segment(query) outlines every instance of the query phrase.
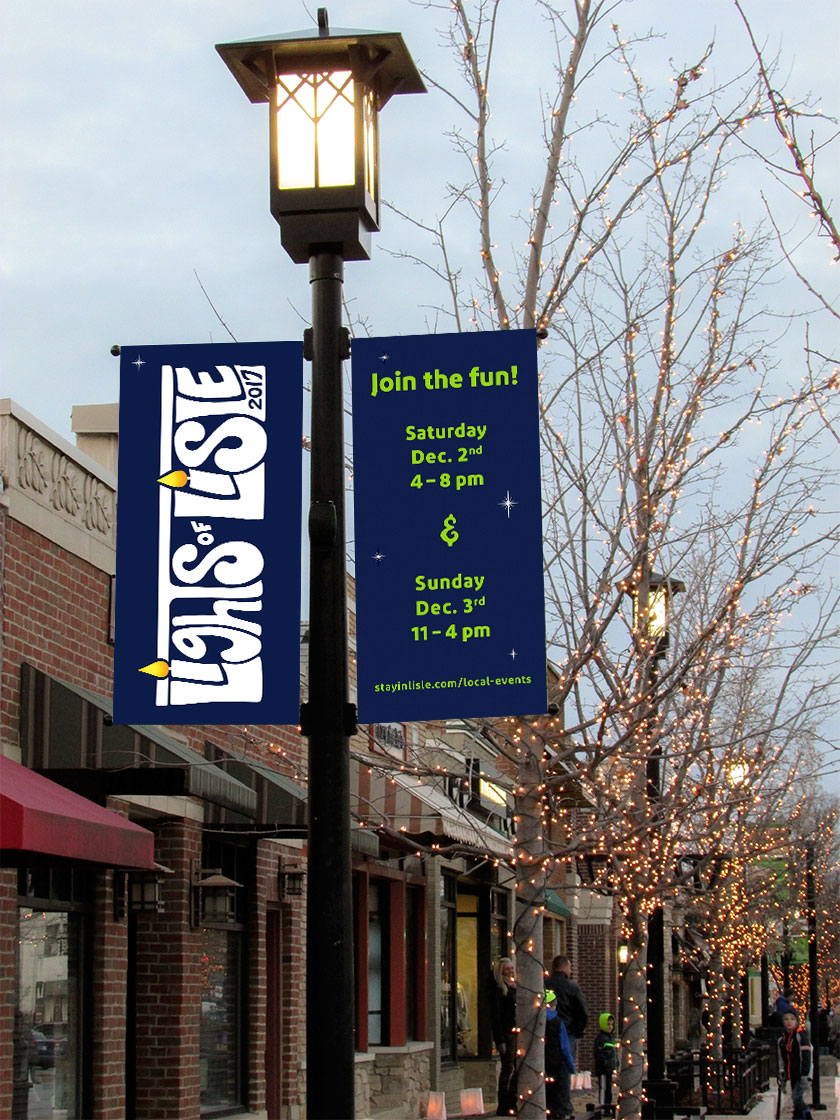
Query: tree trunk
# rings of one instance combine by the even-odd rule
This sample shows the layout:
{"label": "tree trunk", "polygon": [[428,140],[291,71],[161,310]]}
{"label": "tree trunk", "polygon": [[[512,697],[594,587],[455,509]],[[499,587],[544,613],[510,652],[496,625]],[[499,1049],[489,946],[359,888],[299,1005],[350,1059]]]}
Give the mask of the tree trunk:
{"label": "tree trunk", "polygon": [[630,931],[628,939],[628,959],[620,974],[621,1022],[620,1027],[618,1120],[638,1120],[641,1114],[642,1081],[644,1077],[645,1027],[647,996],[647,928],[645,915],[640,914],[636,899],[630,899],[625,921]]}
{"label": "tree trunk", "polygon": [[543,912],[545,900],[545,844],[543,834],[542,782],[539,757],[521,743],[522,754],[518,766],[516,803],[517,819],[517,912],[514,937],[516,950],[518,1051],[517,1069],[518,1115],[533,1120],[545,1120],[545,1078],[544,1045],[545,1024],[543,950]]}
{"label": "tree trunk", "polygon": [[719,950],[714,950],[709,965],[709,1023],[707,1029],[707,1045],[714,1061],[722,1061],[723,1055],[723,1035],[722,1024],[726,985],[721,958]]}

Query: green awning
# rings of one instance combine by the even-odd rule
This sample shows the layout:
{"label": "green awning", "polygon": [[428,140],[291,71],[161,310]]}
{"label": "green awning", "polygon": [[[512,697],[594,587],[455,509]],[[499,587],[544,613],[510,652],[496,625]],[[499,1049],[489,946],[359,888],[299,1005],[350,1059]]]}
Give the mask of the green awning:
{"label": "green awning", "polygon": [[[28,740],[43,737],[40,754],[49,760],[47,777],[60,775],[72,789],[78,786],[68,780],[70,770],[77,770],[83,780],[88,769],[86,752],[91,752],[95,737],[88,725],[83,705],[90,705],[103,713],[101,741],[96,747],[97,757],[91,769],[95,772],[110,772],[114,784],[104,790],[108,793],[132,793],[132,777],[138,773],[138,793],[152,793],[145,770],[157,770],[159,776],[171,775],[178,783],[177,788],[159,789],[161,793],[188,794],[236,812],[251,820],[257,816],[257,793],[253,788],[224,772],[163,727],[156,725],[113,725],[111,699],[77,684],[58,679],[25,663],[21,668],[22,693],[21,740],[26,745],[24,756],[28,763],[34,750]],[[39,704],[45,708],[48,717],[39,722],[31,717]],[[84,796],[86,789],[76,789]]]}
{"label": "green awning", "polygon": [[557,915],[566,919],[571,919],[572,913],[568,906],[562,900],[554,889],[550,888],[545,888],[545,908],[549,911]]}

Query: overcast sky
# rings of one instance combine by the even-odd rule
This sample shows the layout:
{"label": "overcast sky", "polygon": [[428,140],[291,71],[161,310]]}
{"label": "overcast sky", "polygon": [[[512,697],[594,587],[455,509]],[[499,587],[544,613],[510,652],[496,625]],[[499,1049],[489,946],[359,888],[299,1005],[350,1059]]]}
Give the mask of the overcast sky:
{"label": "overcast sky", "polygon": [[[307,269],[287,260],[268,210],[267,107],[250,104],[213,48],[223,42],[315,26],[301,0],[147,0],[136,4],[120,0],[3,0],[0,17],[0,159],[2,163],[2,318],[0,396],[10,396],[67,437],[72,404],[117,400],[117,361],[108,354],[112,344],[220,341],[228,339],[199,285],[197,277],[238,339],[298,338],[308,301]],[[451,117],[451,105],[441,93],[393,98],[382,116],[383,196],[430,218],[452,166],[441,123]],[[745,0],[762,40],[784,52],[791,93],[823,96],[827,111],[837,107],[837,7],[829,0],[818,0],[796,14],[788,0]],[[637,0],[620,5],[621,29],[668,33],[660,64],[679,68],[695,59],[716,34],[718,64],[747,58],[744,36],[731,0],[673,4],[672,0]],[[512,151],[538,136],[540,95],[534,76],[548,46],[543,24],[525,0],[509,0],[501,9],[496,79],[508,90],[493,101],[494,114],[502,114]],[[405,244],[406,227],[386,212],[372,262],[347,266],[346,293],[377,335],[426,331],[418,269],[390,259],[385,250]],[[449,64],[437,31],[443,14],[403,0],[350,0],[330,7],[330,25],[400,31],[420,66],[443,77]]]}
{"label": "overcast sky", "polygon": [[[314,26],[315,3],[307,10],[301,0],[75,0],[3,0],[0,15],[0,158],[2,169],[0,396],[9,396],[68,439],[72,405],[117,400],[119,363],[108,354],[112,344],[192,343],[229,340],[207,296],[239,340],[299,338],[305,324],[309,298],[306,267],[292,264],[280,248],[278,230],[268,211],[267,106],[251,106],[214,49],[214,44]],[[457,178],[443,129],[452,118],[452,102],[434,89],[425,96],[395,97],[381,116],[382,196],[428,220],[442,210],[446,179]],[[528,0],[503,0],[499,22],[497,63],[491,105],[508,143],[508,176],[539,152],[540,100],[552,48],[543,23]],[[811,92],[829,114],[840,112],[837,67],[839,41],[836,0],[793,6],[789,0],[743,0],[759,39],[771,55],[782,51],[785,91],[795,98]],[[616,15],[625,33],[654,31],[667,37],[655,60],[663,77],[697,61],[711,38],[716,38],[715,68],[747,69],[751,59],[733,0],[634,0],[620,4]],[[385,211],[372,262],[347,265],[345,291],[351,305],[377,335],[422,333],[434,325],[421,269],[387,255],[406,246],[423,251],[407,226]],[[444,81],[451,65],[439,39],[446,3],[437,10],[406,0],[347,0],[329,5],[331,26],[401,31],[418,65]],[[840,180],[840,169],[825,162],[818,167],[828,195]],[[830,253],[811,258],[818,284],[828,284]],[[741,220],[758,217],[759,198],[747,198]],[[508,207],[520,207],[526,192],[519,190]]]}

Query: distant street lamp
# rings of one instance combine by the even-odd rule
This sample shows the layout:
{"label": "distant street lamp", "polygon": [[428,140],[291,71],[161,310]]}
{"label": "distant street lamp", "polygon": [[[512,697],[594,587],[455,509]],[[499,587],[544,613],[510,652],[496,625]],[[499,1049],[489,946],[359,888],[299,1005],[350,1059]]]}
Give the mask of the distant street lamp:
{"label": "distant street lamp", "polygon": [[669,629],[671,600],[675,594],[685,592],[685,585],[681,580],[651,572],[647,576],[646,588],[644,579],[634,586],[626,581],[619,587],[631,596],[633,605],[633,629],[635,633],[644,635],[651,643],[655,643],[653,657],[656,662],[664,656],[668,649],[670,640]]}
{"label": "distant street lamp", "polygon": [[[309,701],[301,707],[301,728],[309,740],[309,828],[307,920],[307,1114],[311,1120],[344,1120],[354,1115],[354,1007],[350,820],[349,738],[356,730],[356,707],[349,703],[344,506],[344,460],[342,360],[349,356],[349,334],[340,324],[344,260],[369,260],[371,233],[379,229],[378,113],[393,94],[425,92],[425,87],[399,33],[330,29],[326,9],[320,8],[317,29],[216,46],[250,101],[270,103],[271,212],[280,225],[281,242],[295,263],[309,262],[312,291],[312,327],[304,335],[304,354],[312,363],[311,501],[309,515],[310,559],[310,613]],[[323,1026],[328,1008],[330,1025],[327,1046]]]}
{"label": "distant street lamp", "polygon": [[[643,1111],[643,1117],[673,1116],[675,1084],[666,1079],[665,1048],[665,952],[663,907],[659,905],[651,912],[648,922],[647,951],[647,999],[646,1028],[648,1052],[647,1079],[644,1084],[648,1105]],[[647,571],[637,582],[625,580],[616,588],[631,596],[633,604],[633,632],[640,641],[645,693],[652,694],[659,678],[659,663],[666,657],[670,642],[670,608],[673,595],[685,591],[685,585],[681,580]],[[662,794],[661,779],[661,745],[657,739],[649,751],[646,762],[646,788],[649,818],[653,829],[660,812]],[[648,721],[655,715],[655,703],[650,701]]]}

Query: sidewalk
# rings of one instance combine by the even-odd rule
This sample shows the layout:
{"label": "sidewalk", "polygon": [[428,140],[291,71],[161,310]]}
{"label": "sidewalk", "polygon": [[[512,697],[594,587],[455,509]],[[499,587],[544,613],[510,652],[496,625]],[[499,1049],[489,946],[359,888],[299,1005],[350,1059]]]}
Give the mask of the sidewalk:
{"label": "sidewalk", "polygon": [[[813,1112],[813,1120],[840,1120],[840,1099],[836,1094],[836,1079],[822,1074],[820,1085],[820,1095],[824,1108]],[[760,1094],[757,1101],[747,1115],[753,1120],[775,1120],[777,1093],[775,1081],[771,1080],[771,1086],[769,1090]],[[792,1108],[790,1093],[782,1097],[780,1115],[780,1120],[791,1120]],[[707,1114],[706,1120],[732,1120],[732,1117],[723,1117]]]}
{"label": "sidewalk", "polygon": [[[823,1109],[813,1112],[813,1120],[840,1120],[840,1096],[837,1095],[840,1084],[840,1063],[838,1063],[838,1077],[827,1076],[823,1072],[820,1085]],[[777,1093],[775,1080],[771,1080],[771,1089],[759,1094],[755,1104],[745,1115],[751,1120],[775,1120]],[[572,1092],[572,1100],[577,1120],[589,1120],[599,1114],[588,1111],[587,1106],[592,1100],[592,1091],[585,1091]],[[789,1093],[781,1099],[780,1120],[791,1120],[792,1110],[791,1099]],[[704,1120],[737,1120],[733,1115],[716,1115],[709,1113]],[[494,1116],[494,1111],[484,1113],[484,1120]],[[675,1120],[681,1120],[679,1107],[675,1111]],[[449,1120],[457,1120],[457,1114],[453,1114]]]}

